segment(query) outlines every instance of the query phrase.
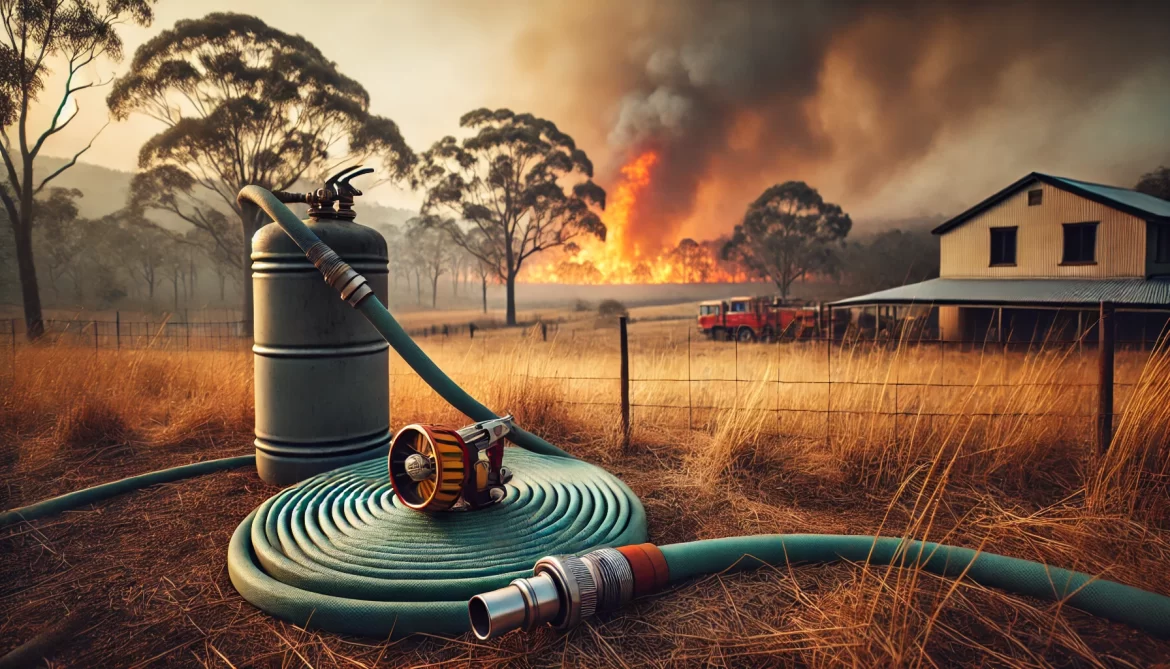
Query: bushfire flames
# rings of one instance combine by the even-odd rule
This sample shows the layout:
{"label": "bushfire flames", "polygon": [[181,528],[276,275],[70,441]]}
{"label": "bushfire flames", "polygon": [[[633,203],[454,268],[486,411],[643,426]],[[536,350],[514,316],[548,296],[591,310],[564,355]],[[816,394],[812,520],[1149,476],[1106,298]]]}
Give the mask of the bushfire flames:
{"label": "bushfire flames", "polygon": [[609,195],[607,207],[602,217],[607,229],[607,239],[603,242],[593,237],[580,237],[560,252],[559,257],[545,263],[530,265],[523,279],[531,283],[606,284],[649,284],[742,282],[750,280],[744,273],[719,261],[717,243],[688,240],[672,243],[666,241],[658,248],[646,249],[631,238],[630,232],[635,222],[635,206],[639,197],[651,183],[653,170],[660,158],[655,152],[646,150],[621,168],[619,182]]}

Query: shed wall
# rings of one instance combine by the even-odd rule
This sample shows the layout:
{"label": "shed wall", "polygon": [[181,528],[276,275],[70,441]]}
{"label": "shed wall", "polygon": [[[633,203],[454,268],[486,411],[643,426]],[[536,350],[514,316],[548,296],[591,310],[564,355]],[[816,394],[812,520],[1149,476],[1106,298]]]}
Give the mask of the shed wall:
{"label": "shed wall", "polygon": [[[1145,277],[1147,268],[1146,221],[1038,181],[987,211],[940,236],[940,276],[946,278],[1044,278],[1077,277],[1100,278]],[[1062,265],[1063,243],[1063,223],[1098,222],[1095,265]],[[990,228],[1017,226],[1016,266],[990,266]],[[1043,190],[1043,203],[1037,206],[1028,206],[1028,190]]]}

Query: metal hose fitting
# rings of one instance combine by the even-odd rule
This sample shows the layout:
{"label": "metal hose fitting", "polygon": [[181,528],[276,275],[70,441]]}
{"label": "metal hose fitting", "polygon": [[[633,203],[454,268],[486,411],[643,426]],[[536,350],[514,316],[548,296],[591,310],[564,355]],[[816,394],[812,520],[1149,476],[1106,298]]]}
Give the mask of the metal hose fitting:
{"label": "metal hose fitting", "polygon": [[634,574],[625,556],[611,548],[602,548],[580,556],[554,556],[542,558],[535,564],[533,577],[517,579],[504,588],[473,597],[469,603],[469,614],[473,632],[481,640],[497,637],[515,629],[531,630],[546,623],[560,629],[570,628],[598,612],[616,609],[630,600],[634,592]]}
{"label": "metal hose fitting", "polygon": [[307,257],[323,274],[326,282],[338,291],[345,300],[355,307],[373,292],[367,284],[367,280],[321,241],[317,241],[306,252]]}

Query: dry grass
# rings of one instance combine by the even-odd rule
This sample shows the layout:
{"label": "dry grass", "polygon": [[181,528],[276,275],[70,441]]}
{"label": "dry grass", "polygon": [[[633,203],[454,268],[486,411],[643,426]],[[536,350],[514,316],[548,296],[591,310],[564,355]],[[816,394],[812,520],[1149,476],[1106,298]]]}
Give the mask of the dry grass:
{"label": "dry grass", "polygon": [[[1117,438],[1107,457],[1094,454],[1091,439],[1091,408],[1094,358],[1066,350],[1023,352],[856,346],[834,351],[832,389],[827,388],[824,345],[743,346],[693,341],[667,323],[633,327],[634,450],[620,453],[616,428],[616,339],[610,330],[567,332],[547,343],[501,335],[462,341],[428,340],[423,347],[471,393],[625,479],[646,504],[653,541],[665,543],[740,534],[781,532],[882,533],[954,543],[1077,568],[1164,593],[1170,592],[1170,535],[1165,531],[1170,410],[1167,354],[1121,353],[1118,357],[1120,390]],[[717,575],[654,597],[569,633],[514,634],[491,644],[421,637],[393,643],[304,631],[262,615],[234,594],[223,567],[229,534],[246,513],[276,491],[246,472],[232,472],[161,486],[80,512],[0,530],[0,653],[49,630],[60,633],[54,660],[61,666],[397,666],[406,664],[628,666],[1115,665],[1147,665],[1170,658],[1170,644],[1076,612],[912,570],[863,565],[832,565]],[[124,475],[250,450],[252,397],[249,353],[95,352],[65,348],[20,348],[13,373],[0,362],[0,461],[6,473],[0,500],[6,508]],[[459,422],[459,417],[395,359],[391,409],[396,424],[416,420]]]}

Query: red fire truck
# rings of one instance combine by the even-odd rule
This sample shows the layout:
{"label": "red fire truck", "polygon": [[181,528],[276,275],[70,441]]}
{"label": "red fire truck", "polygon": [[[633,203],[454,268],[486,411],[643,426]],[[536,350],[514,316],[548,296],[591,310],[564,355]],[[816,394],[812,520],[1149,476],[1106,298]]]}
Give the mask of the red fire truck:
{"label": "red fire truck", "polygon": [[698,327],[700,333],[716,340],[737,339],[742,342],[750,342],[758,339],[768,341],[778,337],[800,339],[816,336],[818,329],[818,310],[812,305],[799,301],[782,302],[778,297],[758,297],[735,297],[725,300],[706,301],[699,304]]}

